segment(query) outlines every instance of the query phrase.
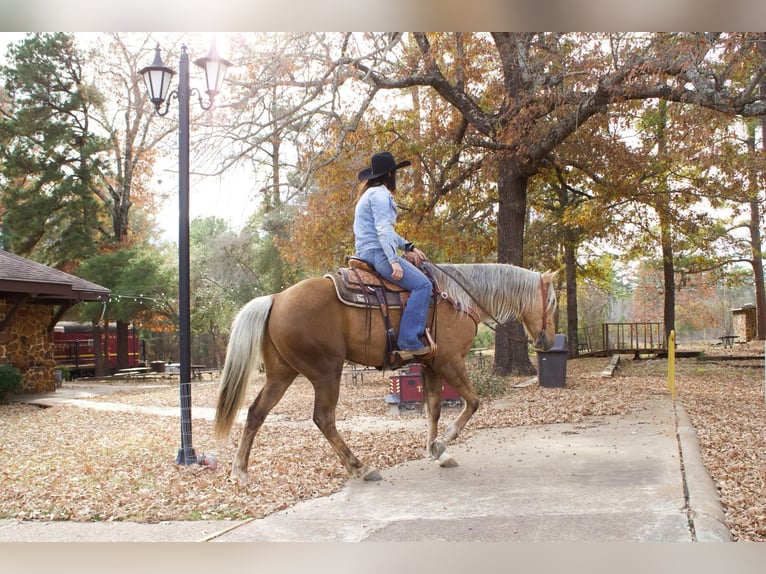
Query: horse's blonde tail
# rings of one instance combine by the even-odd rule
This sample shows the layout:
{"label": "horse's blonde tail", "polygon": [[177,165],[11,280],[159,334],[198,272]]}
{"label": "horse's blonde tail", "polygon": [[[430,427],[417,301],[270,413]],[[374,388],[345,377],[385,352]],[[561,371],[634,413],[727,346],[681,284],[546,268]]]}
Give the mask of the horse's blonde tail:
{"label": "horse's blonde tail", "polygon": [[256,365],[262,361],[262,351],[267,321],[274,298],[270,295],[253,299],[242,308],[233,322],[221,382],[219,387],[214,426],[216,437],[221,438],[228,436],[232,425],[246,393],[251,372]]}

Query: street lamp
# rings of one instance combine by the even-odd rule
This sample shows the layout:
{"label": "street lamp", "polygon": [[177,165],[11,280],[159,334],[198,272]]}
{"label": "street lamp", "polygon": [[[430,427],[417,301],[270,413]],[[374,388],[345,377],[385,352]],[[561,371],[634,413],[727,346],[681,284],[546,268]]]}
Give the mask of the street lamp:
{"label": "street lamp", "polygon": [[[177,464],[211,463],[205,460],[198,460],[192,445],[191,418],[191,340],[190,307],[189,232],[189,109],[192,92],[197,92],[200,106],[205,110],[211,109],[215,97],[219,92],[227,69],[232,63],[219,57],[214,42],[207,56],[196,60],[195,64],[204,69],[209,102],[205,103],[199,91],[189,89],[189,59],[186,46],[182,45],[179,64],[179,85],[177,90],[168,94],[171,79],[175,72],[163,64],[158,43],[153,63],[140,71],[157,115],[164,116],[169,112],[170,98],[177,97],[179,104],[179,302],[180,388],[181,428],[181,445],[176,460]],[[164,102],[166,108],[160,110]]]}

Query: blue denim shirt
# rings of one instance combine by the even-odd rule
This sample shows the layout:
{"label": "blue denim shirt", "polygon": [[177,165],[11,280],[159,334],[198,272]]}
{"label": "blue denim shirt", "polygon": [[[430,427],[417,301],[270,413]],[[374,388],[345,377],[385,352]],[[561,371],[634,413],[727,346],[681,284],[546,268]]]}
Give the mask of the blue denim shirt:
{"label": "blue denim shirt", "polygon": [[397,260],[397,249],[405,248],[406,240],[397,234],[394,228],[397,216],[397,210],[392,195],[384,185],[367,188],[356,204],[353,229],[355,236],[355,250],[357,255],[364,258],[364,253],[379,249],[383,250],[390,264]]}

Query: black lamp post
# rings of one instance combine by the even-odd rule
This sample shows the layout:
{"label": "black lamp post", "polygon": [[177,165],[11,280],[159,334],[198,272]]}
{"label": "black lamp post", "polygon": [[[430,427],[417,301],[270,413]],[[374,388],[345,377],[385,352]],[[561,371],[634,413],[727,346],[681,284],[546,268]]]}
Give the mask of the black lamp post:
{"label": "black lamp post", "polygon": [[[199,462],[192,446],[191,415],[191,336],[190,313],[189,224],[189,109],[192,92],[197,92],[200,105],[205,111],[211,108],[215,97],[219,92],[227,69],[232,63],[219,57],[214,42],[207,56],[196,60],[195,64],[204,69],[207,85],[208,103],[204,102],[201,95],[196,89],[191,90],[189,83],[189,59],[186,46],[182,46],[179,64],[179,86],[177,91],[167,94],[174,71],[163,65],[158,44],[153,63],[140,71],[157,114],[164,117],[168,112],[170,103],[169,98],[176,97],[179,102],[179,305],[180,383],[181,429],[181,445],[176,460],[176,464],[193,464]],[[164,112],[160,109],[164,101],[165,105]]]}

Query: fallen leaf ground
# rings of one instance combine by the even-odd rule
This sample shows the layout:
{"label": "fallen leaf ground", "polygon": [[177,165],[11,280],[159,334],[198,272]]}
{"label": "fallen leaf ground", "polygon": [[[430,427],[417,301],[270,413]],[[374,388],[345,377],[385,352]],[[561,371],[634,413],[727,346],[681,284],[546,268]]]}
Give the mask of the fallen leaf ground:
{"label": "fallen leaf ground", "polygon": [[[299,378],[274,410],[254,442],[249,469],[252,483],[242,488],[227,478],[242,423],[235,423],[230,439],[216,440],[210,419],[193,418],[193,443],[197,454],[210,454],[219,462],[217,471],[201,465],[178,466],[174,462],[181,441],[178,415],[110,409],[98,410],[69,405],[45,408],[19,403],[0,406],[0,519],[157,522],[165,520],[238,519],[264,516],[306,499],[326,495],[340,489],[347,478],[334,453],[311,421],[313,392],[308,382]],[[719,350],[708,350],[705,359],[677,358],[676,392],[698,433],[705,463],[718,488],[728,526],[735,540],[764,541],[766,537],[766,416],[763,355],[753,351],[751,361],[733,361]],[[530,377],[493,378],[490,366],[471,365],[472,375],[488,396],[458,441],[480,428],[580,421],[590,416],[626,413],[642,407],[643,399],[668,392],[666,359],[625,359],[613,378],[601,377],[609,358],[583,358],[567,361],[567,388],[512,387]],[[381,469],[424,456],[426,416],[417,410],[393,413],[383,399],[389,392],[389,373],[365,372],[363,381],[344,381],[338,411],[339,427],[351,449],[366,463]],[[117,391],[85,400],[141,407],[178,407],[178,387],[170,378],[122,383]],[[212,379],[192,384],[192,413],[210,410],[215,406],[217,383]],[[251,384],[249,401],[262,383],[257,377]],[[448,409],[441,418],[449,420],[456,413]],[[79,381],[77,385],[104,383]]]}

